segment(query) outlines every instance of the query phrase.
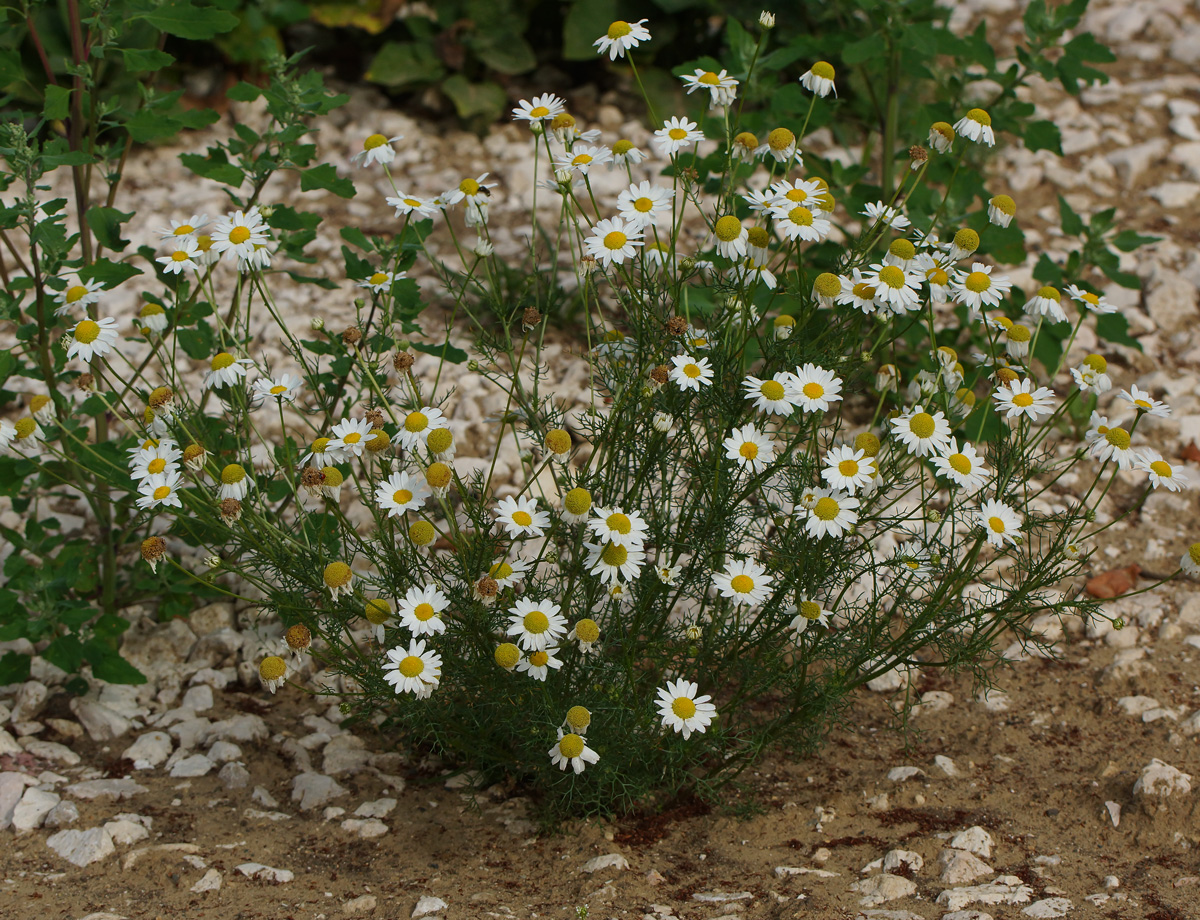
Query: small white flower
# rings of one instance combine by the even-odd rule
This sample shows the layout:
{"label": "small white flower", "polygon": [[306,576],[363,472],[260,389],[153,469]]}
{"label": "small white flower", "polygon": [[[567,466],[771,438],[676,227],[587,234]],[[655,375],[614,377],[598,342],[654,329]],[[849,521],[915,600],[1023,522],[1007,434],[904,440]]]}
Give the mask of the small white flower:
{"label": "small white flower", "polygon": [[333,438],[329,445],[332,449],[341,453],[346,456],[361,457],[368,441],[371,441],[372,424],[364,419],[356,419],[344,418],[332,430]]}
{"label": "small white flower", "polygon": [[592,518],[588,522],[588,529],[602,542],[610,542],[621,546],[641,548],[644,544],[649,531],[649,525],[638,512],[632,510],[625,512],[616,507],[606,508],[596,507]]}
{"label": "small white flower", "polygon": [[825,457],[825,467],[822,471],[822,477],[828,484],[831,489],[844,491],[852,496],[861,488],[865,488],[872,483],[876,475],[876,465],[874,459],[867,457],[866,452],[851,445],[841,445],[828,451]]}
{"label": "small white flower", "polygon": [[351,157],[351,161],[357,165],[366,167],[376,162],[385,166],[394,161],[396,154],[394,149],[391,145],[403,139],[401,135],[390,137],[377,133],[373,133],[364,140],[362,149]]}
{"label": "small white flower", "polygon": [[548,600],[534,601],[522,598],[517,600],[514,607],[509,609],[509,627],[506,634],[517,637],[517,641],[522,649],[527,652],[545,650],[549,647],[555,647],[567,630],[567,621],[561,614],[559,605]]}
{"label": "small white flower", "polygon": [[430,432],[436,429],[448,428],[449,424],[439,408],[424,406],[419,409],[408,412],[405,416],[402,430],[397,434],[403,447],[411,452],[425,446]]}
{"label": "small white flower", "polygon": [[667,157],[673,156],[682,149],[705,139],[703,132],[697,130],[697,124],[685,118],[673,117],[665,122],[663,127],[655,132],[653,141],[662,156]]}
{"label": "small white flower", "polygon": [[762,473],[775,459],[776,442],[767,434],[759,431],[751,423],[734,429],[732,435],[723,441],[726,458],[736,461],[739,466],[756,474]]}
{"label": "small white flower", "polygon": [[262,400],[271,399],[280,402],[294,402],[303,385],[302,379],[286,373],[277,378],[260,378],[254,382],[254,391]]}
{"label": "small white flower", "polygon": [[866,204],[862,215],[868,217],[872,223],[882,222],[893,229],[902,230],[911,226],[911,222],[897,208],[888,206],[881,201]]}
{"label": "small white flower", "polygon": [[532,123],[544,124],[565,111],[565,100],[551,93],[534,96],[532,102],[522,99],[519,103],[517,108],[512,109],[513,120],[523,120]]}
{"label": "small white flower", "polygon": [[565,772],[569,764],[576,774],[582,773],[588,763],[598,763],[599,755],[587,746],[582,736],[573,732],[565,734],[560,727],[557,731],[558,739],[555,745],[548,752],[553,764]]}
{"label": "small white flower", "polygon": [[72,339],[67,352],[68,359],[78,356],[85,362],[90,362],[111,352],[118,338],[116,329],[117,321],[113,318],[103,318],[98,320],[86,319],[82,320],[75,325],[70,334]]}
{"label": "small white flower", "polygon": [[598,220],[593,228],[593,234],[584,240],[585,247],[589,253],[607,268],[614,263],[619,265],[636,256],[636,248],[643,245],[641,228],[626,224],[621,217]]}
{"label": "small white flower", "polygon": [[674,190],[661,187],[647,180],[633,185],[620,193],[617,204],[620,216],[628,226],[637,231],[642,231],[657,221],[660,215],[671,215]]}
{"label": "small white flower", "polygon": [[825,216],[825,212],[800,205],[786,203],[771,206],[769,213],[776,221],[775,228],[789,241],[801,240],[813,242],[825,239],[831,231],[832,224]]}
{"label": "small white flower", "polygon": [[1117,311],[1117,307],[1106,299],[1103,295],[1098,295],[1073,284],[1068,286],[1067,293],[1077,304],[1098,314],[1110,314]]}
{"label": "small white flower", "polygon": [[707,695],[697,696],[698,684],[686,680],[668,681],[666,687],[657,689],[657,703],[664,727],[670,728],[679,733],[687,740],[693,731],[703,733],[716,717],[716,707],[710,702],[711,696]]}
{"label": "small white flower", "polygon": [[713,574],[713,585],[722,597],[731,598],[735,604],[755,607],[760,606],[769,598],[773,577],[767,574],[766,569],[753,560],[734,560],[727,563],[725,571]]}
{"label": "small white flower", "polygon": [[194,237],[202,232],[207,222],[207,214],[193,214],[185,221],[170,219],[170,228],[162,228],[158,231],[160,241],[164,242],[182,237]]}
{"label": "small white flower", "polygon": [[991,500],[983,505],[977,513],[976,519],[979,526],[983,527],[987,535],[987,542],[995,546],[1002,547],[1008,544],[1016,544],[1020,539],[1021,518],[1014,509],[1002,502]]}
{"label": "small white flower", "polygon": [[427,648],[426,640],[413,638],[406,649],[402,646],[387,651],[388,663],[385,667],[385,680],[392,685],[397,693],[411,693],[419,699],[428,698],[440,682],[442,659],[432,648]]}
{"label": "small white flower", "polygon": [[830,371],[807,362],[803,367],[797,367],[795,372],[789,375],[789,399],[806,412],[828,411],[831,403],[841,400],[842,381]]}
{"label": "small white flower", "polygon": [[389,292],[393,283],[406,277],[406,272],[389,272],[377,271],[357,283],[357,287],[365,288],[377,294]]}
{"label": "small white flower", "polygon": [[374,495],[376,503],[387,512],[388,517],[399,518],[406,512],[419,510],[431,494],[423,477],[412,476],[408,471],[399,471],[393,473],[376,487]]}
{"label": "small white flower", "polygon": [[537,510],[535,500],[531,498],[519,498],[505,497],[498,502],[494,514],[498,523],[502,525],[511,538],[530,536],[542,537],[550,524],[549,513]]}
{"label": "small white flower", "polygon": [[783,416],[790,416],[797,406],[789,387],[792,375],[787,372],[779,372],[766,381],[750,375],[742,382],[746,393],[746,398],[754,401],[754,408],[761,412]]}
{"label": "small white flower", "polygon": [[916,405],[907,412],[891,420],[894,432],[911,454],[919,457],[923,457],[942,452],[948,446],[950,438],[950,426],[942,411],[931,414],[925,411],[923,405]]}
{"label": "small white flower", "polygon": [[138,488],[139,497],[137,501],[138,508],[147,509],[163,506],[182,508],[182,502],[178,494],[182,484],[180,473],[176,470],[170,470],[162,473],[152,474],[143,479]]}
{"label": "small white flower", "polygon": [[1116,395],[1121,399],[1131,404],[1139,412],[1151,416],[1162,418],[1168,417],[1172,409],[1164,403],[1152,398],[1148,392],[1141,390],[1137,385],[1132,385],[1129,390],[1122,390]]}
{"label": "small white flower", "polygon": [[562,661],[556,657],[558,648],[549,648],[533,652],[519,661],[516,666],[517,671],[528,674],[531,678],[541,681],[546,681],[550,669],[558,669],[562,667]]}
{"label": "small white flower", "polygon": [[607,163],[611,156],[608,148],[578,144],[574,144],[571,149],[555,156],[554,163],[557,170],[564,170],[586,176],[591,168]]}
{"label": "small white flower", "polygon": [[687,354],[671,358],[674,367],[669,373],[669,378],[673,381],[683,390],[693,390],[698,392],[701,387],[711,384],[714,374],[713,370],[710,366],[706,357],[694,358]]}
{"label": "small white flower", "polygon": [[604,582],[614,584],[622,577],[627,581],[635,581],[645,560],[645,553],[640,545],[623,546],[610,542],[594,544],[585,542],[584,547],[589,551],[585,564],[591,574],[596,575]]}
{"label": "small white flower", "polygon": [[1024,308],[1029,315],[1043,316],[1055,323],[1067,322],[1067,316],[1061,305],[1061,293],[1055,288],[1051,286],[1043,286],[1034,297],[1027,302]]}
{"label": "small white flower", "polygon": [[728,75],[727,71],[723,69],[717,73],[696,68],[693,75],[685,75],[681,78],[686,86],[689,95],[697,89],[710,91],[710,107],[715,109],[730,105],[736,98],[736,92],[739,81]]}
{"label": "small white flower", "polygon": [[429,217],[436,213],[438,208],[431,200],[418,197],[399,191],[395,196],[386,197],[386,203],[395,209],[395,216],[399,217],[415,213],[419,217]]}
{"label": "small white flower", "polygon": [[172,249],[167,255],[156,258],[157,262],[163,265],[163,272],[174,274],[180,274],[185,270],[196,271],[198,267],[197,259],[199,255],[199,248],[196,239],[191,236],[181,236],[174,238]]}
{"label": "small white flower", "polygon": [[973,108],[968,111],[966,115],[953,125],[954,131],[972,141],[991,146],[995,145],[995,135],[989,114],[981,108]]}
{"label": "small white flower", "polygon": [[607,53],[614,62],[618,57],[625,57],[626,50],[638,47],[640,42],[650,40],[651,36],[649,31],[642,25],[649,20],[642,19],[633,23],[619,20],[611,23],[605,35],[593,43],[600,55]]}
{"label": "small white flower", "polygon": [[1147,449],[1141,454],[1138,464],[1139,468],[1148,474],[1153,487],[1165,486],[1168,490],[1173,492],[1180,491],[1189,487],[1189,478],[1181,472],[1176,471],[1172,465],[1163,459],[1161,453],[1152,449]]}
{"label": "small white flower", "polygon": [[820,97],[826,97],[831,91],[836,95],[834,80],[835,76],[835,70],[828,62],[818,61],[803,75],[798,79],[802,86]]}
{"label": "small white flower", "polygon": [[83,281],[77,280],[75,284],[68,284],[65,288],[54,295],[54,299],[59,305],[55,311],[55,315],[60,317],[65,315],[72,309],[76,307],[84,308],[99,301],[103,293],[103,283],[96,280]]}
{"label": "small white flower", "polygon": [[247,369],[253,362],[248,359],[236,359],[230,354],[226,352],[220,352],[211,359],[209,371],[205,374],[202,385],[204,389],[235,385],[246,376]]}
{"label": "small white flower", "polygon": [[870,271],[862,273],[862,281],[875,288],[875,300],[878,305],[889,308],[893,313],[900,314],[920,309],[919,289],[923,279],[922,273],[905,269],[897,265],[876,263],[870,266]]}
{"label": "small white flower", "polygon": [[238,259],[250,259],[255,257],[256,247],[264,247],[268,243],[267,226],[264,222],[257,206],[246,212],[239,210],[232,215],[218,218],[211,235],[212,239],[211,250],[223,256],[227,253]]}
{"label": "small white flower", "polygon": [[856,510],[861,503],[858,499],[840,490],[815,489],[816,501],[809,510],[805,524],[806,531],[815,538],[827,535],[837,537],[847,532],[857,524],[858,516]]}
{"label": "small white flower", "polygon": [[960,270],[955,272],[951,292],[956,302],[966,304],[972,317],[977,317],[984,307],[996,307],[1003,297],[1011,288],[1011,283],[1007,277],[991,277],[992,267],[978,262],[973,262],[970,272]]}
{"label": "small white flower", "polygon": [[1130,435],[1125,429],[1118,427],[1105,429],[1102,435],[1096,437],[1091,440],[1088,449],[1092,456],[1101,461],[1113,460],[1121,470],[1131,470],[1141,457],[1136,450],[1132,448]]}
{"label": "small white flower", "polygon": [[991,473],[985,466],[972,445],[964,441],[961,451],[958,447],[957,440],[952,438],[938,455],[934,456],[932,462],[940,474],[954,481],[959,487],[972,492],[984,485],[990,477]]}
{"label": "small white flower", "polygon": [[1015,380],[1011,383],[999,386],[993,395],[998,404],[998,411],[1005,410],[1005,418],[1010,421],[1023,415],[1036,422],[1040,415],[1047,415],[1053,412],[1053,391],[1046,387],[1039,387],[1035,389],[1032,381],[1027,378]]}

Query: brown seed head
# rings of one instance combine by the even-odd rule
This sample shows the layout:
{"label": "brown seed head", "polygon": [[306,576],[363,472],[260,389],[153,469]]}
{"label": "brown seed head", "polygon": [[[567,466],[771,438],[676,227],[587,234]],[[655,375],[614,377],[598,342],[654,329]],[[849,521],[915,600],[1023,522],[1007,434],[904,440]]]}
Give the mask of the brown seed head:
{"label": "brown seed head", "polygon": [[414,365],[414,356],[408,352],[398,352],[393,359],[393,366],[398,373],[405,373]]}
{"label": "brown seed head", "polygon": [[312,489],[320,488],[324,482],[324,475],[321,470],[311,467],[305,467],[301,476],[301,483],[305,488]]}
{"label": "brown seed head", "polygon": [[169,387],[163,386],[155,389],[151,392],[148,399],[148,403],[151,409],[160,410],[165,406],[170,404],[174,397],[173,391]]}
{"label": "brown seed head", "polygon": [[1000,367],[995,370],[994,377],[997,381],[1003,384],[1011,383],[1019,378],[1019,374],[1011,368],[1005,367]]}
{"label": "brown seed head", "polygon": [[526,329],[531,329],[537,326],[542,321],[542,316],[536,308],[532,307],[527,307],[523,314],[522,320],[523,324]]}
{"label": "brown seed head", "polygon": [[673,316],[666,322],[666,329],[669,335],[677,337],[686,334],[688,324],[686,319],[681,316]]}
{"label": "brown seed head", "polygon": [[384,414],[378,408],[370,407],[364,411],[364,419],[374,428],[383,428],[385,421]]}
{"label": "brown seed head", "polygon": [[76,379],[75,384],[78,389],[83,392],[90,392],[94,390],[95,384],[95,379],[93,374],[89,373],[83,373]]}
{"label": "brown seed head", "polygon": [[356,345],[362,339],[362,333],[357,327],[351,326],[342,331],[341,338],[343,343],[348,346]]}
{"label": "brown seed head", "polygon": [[242,504],[238,499],[228,498],[221,501],[218,509],[223,521],[227,524],[231,524],[240,519],[242,512]]}
{"label": "brown seed head", "polygon": [[143,559],[148,562],[156,561],[162,558],[166,552],[166,541],[160,536],[153,536],[144,540],[141,545],[141,554]]}
{"label": "brown seed head", "polygon": [[650,375],[652,381],[661,386],[665,384],[669,378],[669,368],[666,364],[657,366],[651,370]]}
{"label": "brown seed head", "polygon": [[922,163],[926,161],[929,155],[927,149],[920,145],[912,145],[909,150],[910,160],[914,163]]}
{"label": "brown seed head", "polygon": [[480,597],[486,598],[495,597],[499,590],[498,582],[493,578],[489,576],[483,576],[476,584],[475,588]]}
{"label": "brown seed head", "polygon": [[289,648],[296,651],[303,651],[309,648],[311,644],[312,638],[310,630],[302,624],[296,624],[289,628],[285,634],[285,640]]}

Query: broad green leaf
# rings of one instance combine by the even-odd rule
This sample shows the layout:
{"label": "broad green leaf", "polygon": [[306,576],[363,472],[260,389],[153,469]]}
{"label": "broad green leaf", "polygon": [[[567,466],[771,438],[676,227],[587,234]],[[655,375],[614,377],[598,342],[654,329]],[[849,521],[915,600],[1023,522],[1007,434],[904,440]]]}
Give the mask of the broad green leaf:
{"label": "broad green leaf", "polygon": [[1064,233],[1069,236],[1078,236],[1084,232],[1084,223],[1077,213],[1072,209],[1063,196],[1059,194],[1058,198],[1061,226]]}
{"label": "broad green leaf", "polygon": [[43,658],[69,674],[73,674],[78,671],[83,661],[83,644],[75,635],[71,634],[58,635],[40,654]]}
{"label": "broad green leaf", "polygon": [[373,248],[369,240],[362,231],[355,227],[348,227],[340,229],[340,234],[343,239],[355,246],[367,252],[372,252]]}
{"label": "broad green leaf", "polygon": [[440,358],[444,357],[446,361],[455,364],[464,364],[468,359],[468,354],[464,351],[447,343],[443,345],[432,345],[414,342],[411,346],[414,350]]}
{"label": "broad green leaf", "polygon": [[886,46],[881,33],[872,33],[861,39],[844,46],[842,54],[842,58],[845,63],[851,65],[865,62],[873,58],[877,58],[885,53]]}
{"label": "broad green leaf", "polygon": [[338,177],[336,168],[331,164],[325,163],[300,172],[301,186],[302,191],[309,191],[322,189],[330,191],[342,198],[354,198],[356,191],[353,182],[348,178]]}
{"label": "broad green leaf", "polygon": [[136,49],[128,48],[122,50],[126,70],[131,73],[138,73],[158,71],[173,64],[176,59],[171,55],[157,49]]}
{"label": "broad green leaf", "polygon": [[20,58],[17,51],[8,49],[0,51],[0,89],[21,79],[23,73]]}
{"label": "broad green leaf", "polygon": [[127,221],[134,216],[134,212],[121,212],[113,208],[95,206],[88,209],[85,215],[85,220],[99,242],[105,247],[117,252],[122,251],[130,241],[120,236],[121,224]]}
{"label": "broad green leaf", "polygon": [[492,82],[472,83],[462,74],[456,74],[443,81],[441,88],[454,104],[459,116],[465,119],[477,117],[490,122],[500,117],[507,104],[507,95],[501,87]]}
{"label": "broad green leaf", "polygon": [[1131,252],[1142,246],[1151,244],[1160,241],[1161,237],[1141,235],[1132,230],[1123,230],[1115,235],[1111,241],[1114,246],[1124,252]]}
{"label": "broad green leaf", "polygon": [[67,118],[69,113],[69,105],[70,87],[51,84],[45,87],[45,102],[43,110],[44,117],[48,120],[61,120]]}
{"label": "broad green leaf", "polygon": [[436,55],[431,45],[419,42],[387,42],[380,48],[365,75],[368,80],[385,86],[396,87],[439,80],[444,75],[444,67]]}
{"label": "broad green leaf", "polygon": [[180,156],[180,161],[195,174],[232,187],[236,189],[244,182],[245,174],[240,168],[228,162],[223,151],[217,151],[208,157],[197,154],[184,154]]}
{"label": "broad green leaf", "polygon": [[1098,336],[1108,342],[1127,346],[1142,351],[1142,347],[1139,341],[1130,336],[1127,318],[1122,313],[1103,314],[1097,318],[1096,331]]}
{"label": "broad green leaf", "polygon": [[117,651],[98,640],[92,639],[83,644],[83,655],[91,665],[93,677],[110,683],[127,684],[144,684],[147,679],[137,668],[123,659]]}
{"label": "broad green leaf", "polygon": [[258,98],[261,94],[261,89],[253,84],[243,81],[241,81],[229,89],[226,94],[227,98],[234,101],[245,102],[249,102]]}
{"label": "broad green leaf", "polygon": [[500,73],[511,75],[529,72],[537,66],[537,59],[533,49],[523,36],[514,32],[488,32],[475,35],[471,43],[472,49],[482,62],[492,69]]}
{"label": "broad green leaf", "polygon": [[79,274],[85,280],[97,280],[104,284],[105,289],[111,289],[131,277],[142,274],[141,270],[127,263],[122,262],[118,263],[102,257],[91,264],[80,269]]}
{"label": "broad green leaf", "polygon": [[1049,150],[1060,156],[1062,155],[1061,142],[1061,133],[1057,125],[1047,120],[1038,120],[1027,124],[1023,135],[1024,145],[1029,151]]}
{"label": "broad green leaf", "polygon": [[565,60],[595,60],[597,51],[593,43],[605,34],[610,24],[619,18],[616,0],[574,0],[564,20],[562,51]]}
{"label": "broad green leaf", "polygon": [[340,285],[328,278],[303,275],[288,269],[287,273],[292,279],[298,283],[315,285],[326,290],[337,290]]}
{"label": "broad green leaf", "polygon": [[135,18],[143,18],[163,32],[186,39],[201,40],[211,39],[217,35],[231,31],[239,25],[239,19],[227,12],[209,7],[196,6],[185,0],[168,0],[160,6]]}
{"label": "broad green leaf", "polygon": [[14,651],[8,651],[0,660],[0,685],[19,683],[28,680],[30,672],[31,657]]}

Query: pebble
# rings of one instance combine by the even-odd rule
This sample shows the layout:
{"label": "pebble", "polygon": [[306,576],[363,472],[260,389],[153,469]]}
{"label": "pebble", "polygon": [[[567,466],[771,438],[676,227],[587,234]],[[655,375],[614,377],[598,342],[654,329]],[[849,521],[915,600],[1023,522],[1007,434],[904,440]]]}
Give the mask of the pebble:
{"label": "pebble", "polygon": [[191,887],[190,891],[194,893],[200,893],[219,890],[222,885],[223,879],[219,871],[214,868],[210,868],[199,881],[198,881]]}
{"label": "pebble", "polygon": [[261,717],[251,714],[244,714],[232,718],[213,723],[209,731],[208,740],[223,740],[238,743],[252,743],[266,741],[269,736],[266,724]]}
{"label": "pebble", "polygon": [[365,818],[381,818],[385,817],[393,811],[397,804],[397,800],[393,798],[383,798],[361,804],[354,812],[355,816]]}
{"label": "pebble", "polygon": [[71,829],[59,831],[47,839],[46,844],[61,857],[76,866],[84,867],[107,857],[115,853],[115,846],[108,832],[102,826],[85,830],[77,830]]}
{"label": "pebble", "polygon": [[828,870],[803,867],[795,867],[779,866],[774,868],[774,873],[776,877],[781,878],[804,875],[819,878],[826,878],[839,877],[839,873],[833,872]]}
{"label": "pebble", "polygon": [[264,787],[260,785],[255,787],[251,795],[252,800],[269,808],[276,808],[279,804],[278,800]]}
{"label": "pebble", "polygon": [[36,783],[35,779],[23,773],[14,772],[0,772],[0,830],[6,829],[10,826],[14,811],[24,795],[27,786]]}
{"label": "pebble", "polygon": [[1139,717],[1148,711],[1159,707],[1158,701],[1152,697],[1138,695],[1118,698],[1117,704],[1128,716],[1135,717]]}
{"label": "pebble", "polygon": [[371,839],[382,836],[388,833],[389,829],[385,823],[375,818],[364,819],[354,818],[348,818],[341,822],[342,829],[355,834],[362,839]]}
{"label": "pebble", "polygon": [[183,778],[189,778],[207,775],[215,765],[208,757],[202,754],[195,754],[183,758],[174,764],[169,771],[170,777]]}
{"label": "pebble", "polygon": [[913,766],[899,766],[891,769],[887,775],[888,780],[895,782],[903,782],[916,777],[921,777],[925,776],[924,771],[917,767]]}
{"label": "pebble", "polygon": [[224,741],[217,741],[212,744],[206,756],[215,763],[226,763],[243,760],[243,753],[240,747],[232,742]]}
{"label": "pebble", "polygon": [[279,883],[288,883],[294,880],[294,874],[291,870],[280,869],[253,862],[249,862],[236,866],[235,871],[247,877],[262,879]]}
{"label": "pebble", "polygon": [[986,885],[945,889],[937,896],[936,903],[951,910],[957,910],[975,903],[992,905],[1003,904],[1022,904],[1030,901],[1033,891],[1031,887],[1022,883],[1021,879],[1015,876],[1001,876]]}
{"label": "pebble", "polygon": [[125,759],[132,760],[135,770],[149,770],[158,767],[171,755],[173,745],[170,735],[162,731],[151,731],[142,735],[131,745],[125,749],[121,756]]}
{"label": "pebble", "polygon": [[1132,790],[1135,798],[1140,798],[1146,811],[1152,815],[1160,812],[1166,805],[1166,800],[1173,796],[1177,798],[1190,793],[1192,776],[1181,771],[1157,758],[1153,758],[1149,764],[1144,767]]}
{"label": "pebble", "polygon": [[965,850],[951,849],[944,849],[939,853],[938,863],[941,868],[940,881],[950,885],[958,885],[971,882],[978,878],[994,874],[994,870],[973,854]]}
{"label": "pebble", "polygon": [[306,811],[321,807],[333,799],[346,795],[347,791],[332,778],[318,773],[305,772],[293,777],[291,801],[298,802],[301,810]]}
{"label": "pebble", "polygon": [[79,813],[78,808],[74,802],[67,800],[62,800],[47,814],[43,822],[43,827],[62,827],[73,823],[79,819]]}
{"label": "pebble", "polygon": [[70,708],[92,740],[98,742],[110,741],[128,732],[132,726],[130,720],[109,707],[97,701],[81,697],[76,697],[70,701]]}
{"label": "pebble", "polygon": [[849,887],[863,896],[859,901],[861,907],[870,907],[893,900],[910,896],[916,893],[918,887],[911,880],[898,876],[886,874],[880,874],[855,883]]}
{"label": "pebble", "polygon": [[184,708],[188,708],[197,713],[213,708],[214,700],[212,687],[205,684],[200,684],[189,688],[179,705]]}
{"label": "pebble", "polygon": [[718,903],[735,902],[745,900],[751,900],[754,895],[750,892],[721,892],[693,893],[692,900],[709,903]]}
{"label": "pebble", "polygon": [[1022,910],[1022,914],[1034,918],[1056,918],[1064,916],[1074,907],[1069,898],[1055,897],[1037,901]]}
{"label": "pebble", "polygon": [[956,778],[962,775],[960,771],[952,759],[944,755],[936,755],[934,759],[935,764],[948,778]]}
{"label": "pebble", "polygon": [[627,858],[620,854],[613,853],[599,856],[590,859],[581,867],[581,871],[591,874],[606,869],[628,870],[630,866]]}
{"label": "pebble", "polygon": [[70,766],[78,765],[81,760],[79,755],[64,745],[54,742],[32,739],[25,742],[24,747],[27,752],[41,759],[53,761]]}
{"label": "pebble", "polygon": [[225,789],[237,789],[246,787],[251,779],[249,771],[240,763],[232,762],[224,765],[218,773],[218,777]]}
{"label": "pebble", "polygon": [[368,913],[374,911],[377,905],[377,899],[375,895],[371,894],[366,894],[353,899],[345,903],[342,908],[343,912],[347,915],[361,913]]}
{"label": "pebble", "polygon": [[66,787],[66,792],[77,798],[90,800],[105,797],[110,797],[118,800],[130,798],[135,795],[147,792],[147,788],[128,778],[119,779],[99,779],[83,781]]}
{"label": "pebble", "polygon": [[40,826],[49,812],[60,803],[60,798],[58,794],[40,789],[36,787],[29,787],[15,808],[11,818],[11,825],[14,831],[18,833],[28,832]]}
{"label": "pebble", "polygon": [[13,755],[19,754],[24,750],[12,735],[6,730],[0,728],[0,755],[8,754]]}
{"label": "pebble", "polygon": [[1119,827],[1121,816],[1121,804],[1111,800],[1104,803],[1106,810],[1114,828]]}
{"label": "pebble", "polygon": [[371,758],[370,752],[366,751],[362,739],[350,733],[343,733],[324,746],[322,765],[322,772],[330,776],[356,773],[366,768]]}
{"label": "pebble", "polygon": [[253,808],[248,808],[243,811],[243,817],[251,820],[260,819],[278,821],[291,819],[292,816],[286,813],[275,811],[265,811]]}
{"label": "pebble", "polygon": [[141,823],[122,818],[119,820],[111,821],[104,824],[103,829],[107,831],[114,844],[125,846],[132,844],[149,837],[149,829]]}
{"label": "pebble", "polygon": [[957,834],[949,841],[948,846],[954,849],[967,851],[985,859],[991,857],[992,849],[994,842],[989,833],[983,828],[979,826],[974,826]]}
{"label": "pebble", "polygon": [[943,914],[940,920],[993,920],[993,915],[982,911],[967,909],[969,910],[958,910]]}
{"label": "pebble", "polygon": [[908,867],[914,872],[918,872],[924,867],[924,859],[920,854],[914,851],[899,849],[894,849],[887,852],[884,857],[875,860],[869,863],[859,871],[864,874],[879,870],[888,873],[892,873],[904,867]]}
{"label": "pebble", "polygon": [[48,690],[45,684],[35,680],[31,680],[22,684],[12,705],[10,718],[13,723],[17,723],[32,720],[40,713],[46,702]]}
{"label": "pebble", "polygon": [[[192,716],[171,724],[168,729],[170,735],[177,739],[181,750],[189,750],[200,745],[210,736],[213,725],[208,718]],[[190,710],[180,710],[184,713],[190,713]]]}
{"label": "pebble", "polygon": [[433,896],[425,895],[420,898],[415,906],[411,915],[412,920],[417,920],[428,915],[435,914],[448,909],[449,905],[443,900]]}

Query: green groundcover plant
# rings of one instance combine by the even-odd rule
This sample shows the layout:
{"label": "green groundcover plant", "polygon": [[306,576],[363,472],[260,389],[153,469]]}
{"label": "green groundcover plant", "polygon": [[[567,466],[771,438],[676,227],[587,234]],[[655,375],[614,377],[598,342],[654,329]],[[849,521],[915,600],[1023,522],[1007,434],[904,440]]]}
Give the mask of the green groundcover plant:
{"label": "green groundcover plant", "polygon": [[[15,421],[0,420],[5,485],[26,520],[6,567],[4,638],[35,636],[49,661],[105,679],[138,679],[113,651],[121,618],[90,605],[86,539],[54,549],[54,525],[38,506],[59,492],[91,503],[114,575],[101,600],[113,604],[126,547],[140,544],[139,571],[168,596],[203,589],[246,598],[287,628],[281,646],[258,662],[263,685],[274,692],[314,663],[337,674],[344,712],[383,719],[406,744],[431,749],[490,776],[513,775],[541,792],[549,815],[607,813],[689,786],[708,795],[776,745],[813,750],[862,684],[897,668],[967,669],[985,684],[998,664],[998,636],[1038,646],[1037,615],[1105,616],[1079,586],[1097,537],[1107,526],[1096,509],[1115,483],[1180,490],[1185,477],[1134,438],[1170,408],[1136,387],[1114,394],[1103,356],[1066,363],[1082,325],[1130,343],[1116,308],[1087,279],[1117,272],[1116,254],[1147,239],[1114,232],[1112,211],[1083,220],[1062,203],[1063,230],[1081,243],[1064,264],[1039,263],[1037,291],[1018,292],[984,253],[1012,243],[1017,204],[1007,194],[959,190],[960,165],[1002,129],[981,106],[946,113],[905,145],[895,186],[875,200],[854,201],[826,160],[804,154],[809,119],[752,134],[741,122],[740,95],[775,21],[764,13],[744,71],[696,68],[681,81],[696,113],[658,118],[646,146],[584,128],[552,93],[520,101],[512,116],[527,127],[538,176],[524,265],[504,264],[489,239],[492,176],[466,177],[453,189],[412,189],[390,169],[403,138],[367,135],[353,165],[386,176],[395,231],[377,236],[343,228],[345,273],[357,290],[355,321],[343,330],[288,325],[275,299],[282,284],[314,283],[343,298],[345,285],[301,272],[321,216],[271,198],[272,176],[295,170],[302,190],[354,196],[354,182],[317,158],[309,132],[340,100],[292,61],[274,60],[266,86],[238,84],[229,94],[265,114],[184,163],[229,192],[228,214],[136,215],[160,228],[162,247],[122,256],[121,226],[136,216],[83,201],[72,224],[65,200],[46,197],[49,174],[83,161],[39,122],[7,124],[0,152],[7,161],[5,308],[15,331],[6,374],[38,382]],[[447,416],[464,366],[506,394],[483,465],[466,472]],[[590,400],[581,411],[547,385],[547,316],[575,304]],[[648,23],[613,21],[594,44],[614,61],[653,39]],[[815,60],[798,80],[813,111],[836,104],[837,71]],[[106,307],[116,287],[138,284],[138,315],[117,320]],[[521,469],[510,482],[493,475],[504,439],[518,443]],[[593,189],[598,170],[625,172],[630,185],[613,201]],[[267,366],[256,344],[269,335],[285,344],[287,366]],[[181,547],[203,548],[203,572],[181,562]],[[1191,545],[1179,569],[1200,572],[1200,544]],[[447,311],[427,312],[418,274]],[[450,342],[461,328],[475,333],[470,353]],[[438,259],[428,241],[437,232],[450,256]],[[10,652],[5,677],[18,680],[21,665]]]}

